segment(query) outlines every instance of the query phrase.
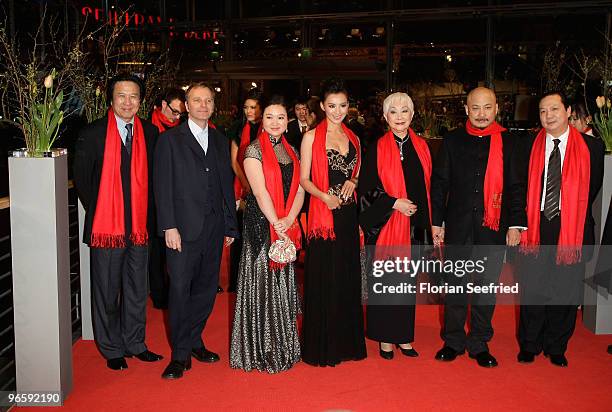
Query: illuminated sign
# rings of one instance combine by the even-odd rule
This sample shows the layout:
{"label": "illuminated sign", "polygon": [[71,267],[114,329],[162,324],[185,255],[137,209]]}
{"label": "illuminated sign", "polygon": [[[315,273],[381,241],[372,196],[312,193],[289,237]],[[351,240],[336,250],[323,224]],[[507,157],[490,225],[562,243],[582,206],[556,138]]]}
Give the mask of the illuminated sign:
{"label": "illuminated sign", "polygon": [[[127,11],[124,13],[114,10],[109,11],[107,16],[103,10],[105,9],[87,6],[81,8],[81,14],[86,17],[92,16],[95,21],[104,22],[109,21],[116,25],[120,24],[124,24],[128,27],[142,28],[147,27],[155,27],[163,24],[161,16],[146,15],[136,12],[131,12]],[[218,40],[222,33],[218,31],[207,30],[199,31],[188,31],[180,33],[176,32],[172,26],[169,29],[170,37],[183,37],[188,40]],[[175,20],[170,16],[167,23],[171,23]]]}

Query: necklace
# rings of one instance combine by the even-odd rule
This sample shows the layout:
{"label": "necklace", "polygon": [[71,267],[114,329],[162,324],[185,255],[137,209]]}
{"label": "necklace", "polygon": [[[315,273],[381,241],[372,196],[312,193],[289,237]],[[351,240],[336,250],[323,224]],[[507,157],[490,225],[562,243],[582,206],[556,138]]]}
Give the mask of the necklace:
{"label": "necklace", "polygon": [[409,140],[405,138],[401,140],[394,139],[398,146],[400,154],[400,160],[403,161],[404,159],[403,149],[403,145]]}

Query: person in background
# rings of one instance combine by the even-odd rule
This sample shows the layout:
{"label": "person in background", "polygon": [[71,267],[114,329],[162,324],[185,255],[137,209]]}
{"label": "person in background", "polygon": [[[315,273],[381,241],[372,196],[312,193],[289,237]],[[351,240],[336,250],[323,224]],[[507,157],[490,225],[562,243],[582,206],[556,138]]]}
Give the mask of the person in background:
{"label": "person in background", "polygon": [[593,130],[591,126],[592,120],[592,116],[588,112],[584,104],[582,103],[575,103],[572,107],[572,113],[570,119],[570,124],[576,128],[580,132],[592,136],[594,136]]}
{"label": "person in background", "polygon": [[[261,131],[261,127],[263,98],[260,89],[254,88],[248,92],[243,105],[243,118],[235,122],[228,133],[228,137],[230,141],[230,152],[232,168],[235,174],[234,185],[234,191],[237,204],[237,210],[238,228],[242,230],[243,222],[243,211],[244,201],[246,197],[251,191],[250,185],[246,177],[243,164],[245,151],[249,144],[256,140]],[[229,285],[228,292],[235,292],[237,283],[238,269],[242,246],[242,240],[238,239],[231,245],[230,252]]]}
{"label": "person in background", "polygon": [[[152,229],[152,235],[150,240],[149,261],[149,282],[150,296],[152,300],[154,308],[161,309],[167,309],[168,293],[168,286],[169,280],[166,268],[165,247],[165,241],[157,235],[156,223]],[[186,112],[185,105],[185,94],[183,90],[179,88],[169,88],[163,95],[160,106],[154,109],[151,117],[151,121],[158,129],[160,134],[180,124],[181,118]],[[152,220],[156,221],[156,212],[154,211]]]}
{"label": "person in background", "polygon": [[294,109],[296,119],[288,124],[286,140],[294,147],[300,150],[302,138],[305,133],[311,129],[311,128],[308,122],[310,113],[308,106],[308,98],[303,96],[295,100]]}

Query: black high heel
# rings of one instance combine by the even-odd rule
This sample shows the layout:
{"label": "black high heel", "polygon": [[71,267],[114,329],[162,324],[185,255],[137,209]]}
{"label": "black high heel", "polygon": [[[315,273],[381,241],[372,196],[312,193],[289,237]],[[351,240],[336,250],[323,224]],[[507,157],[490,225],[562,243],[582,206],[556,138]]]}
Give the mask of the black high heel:
{"label": "black high heel", "polygon": [[382,348],[380,342],[379,344],[379,353],[382,358],[388,360],[392,360],[394,356],[394,354],[393,350],[389,351],[384,351]]}
{"label": "black high heel", "polygon": [[419,355],[417,351],[414,348],[406,349],[399,346],[401,345],[397,344],[396,343],[396,347],[399,348],[402,354],[409,357],[418,357]]}

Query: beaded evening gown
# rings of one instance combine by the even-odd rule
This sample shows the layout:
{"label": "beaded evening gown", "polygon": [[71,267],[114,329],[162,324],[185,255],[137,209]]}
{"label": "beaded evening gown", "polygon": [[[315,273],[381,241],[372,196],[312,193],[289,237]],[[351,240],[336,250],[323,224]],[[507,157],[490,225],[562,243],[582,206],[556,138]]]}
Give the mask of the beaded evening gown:
{"label": "beaded evening gown", "polygon": [[[358,360],[366,357],[363,317],[363,310],[361,300],[361,272],[360,247],[357,206],[352,202],[332,211],[336,240],[313,239],[309,241],[306,253],[304,281],[304,304],[302,357],[305,362],[318,366],[333,366],[345,360]],[[349,144],[349,153],[345,156],[332,149],[327,149],[329,187],[340,186],[351,176],[356,163],[356,149]]]}
{"label": "beaded evening gown", "polygon": [[[260,209],[254,196],[250,193],[246,198],[246,206],[244,211],[243,244],[239,266],[237,296],[232,332],[230,354],[230,367],[249,371],[254,369],[275,373],[289,369],[300,360],[300,346],[296,320],[299,306],[295,276],[294,264],[288,264],[280,270],[272,271],[269,266],[270,230],[269,223]],[[285,201],[289,194],[293,168],[293,162],[281,143],[273,145],[281,170]],[[255,158],[262,161],[260,142],[256,140],[249,145],[245,153],[245,158]]]}

